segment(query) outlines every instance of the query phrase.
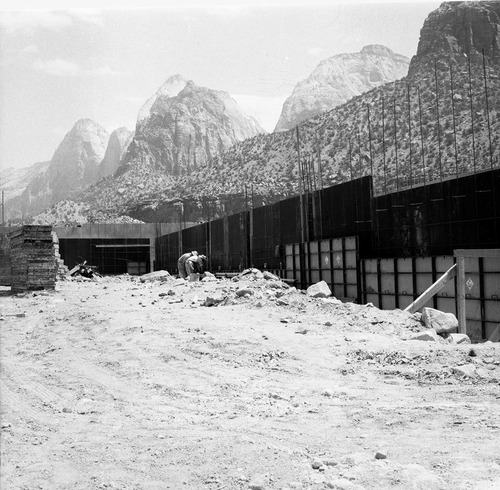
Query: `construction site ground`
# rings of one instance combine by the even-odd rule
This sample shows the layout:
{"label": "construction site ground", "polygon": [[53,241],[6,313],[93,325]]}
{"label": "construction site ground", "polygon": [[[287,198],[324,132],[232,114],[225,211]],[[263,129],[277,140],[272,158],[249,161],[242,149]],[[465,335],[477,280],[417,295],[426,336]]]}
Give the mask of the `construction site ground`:
{"label": "construction site ground", "polygon": [[435,343],[407,339],[423,328],[416,315],[328,299],[312,298],[279,282],[266,280],[194,282],[176,280],[145,282],[127,275],[91,280],[59,281],[56,290],[13,294],[6,288],[0,293],[1,373],[1,489],[208,489],[500,489],[500,343],[450,345],[444,340]]}

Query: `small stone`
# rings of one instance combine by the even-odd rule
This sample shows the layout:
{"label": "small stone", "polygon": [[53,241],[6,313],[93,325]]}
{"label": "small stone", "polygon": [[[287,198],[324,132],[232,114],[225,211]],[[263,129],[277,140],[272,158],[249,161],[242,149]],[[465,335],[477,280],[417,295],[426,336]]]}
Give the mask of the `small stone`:
{"label": "small stone", "polygon": [[330,321],[326,321],[324,325],[328,327],[332,326],[333,325]]}
{"label": "small stone", "polygon": [[438,335],[434,329],[430,329],[422,332],[419,332],[411,336],[409,340],[433,341],[438,341],[439,339]]}
{"label": "small stone", "polygon": [[149,282],[158,281],[160,282],[169,281],[173,278],[172,277],[169,272],[164,270],[159,270],[161,271],[156,271],[148,273],[143,275],[139,278],[141,282]]}
{"label": "small stone", "polygon": [[452,344],[456,345],[461,344],[469,344],[472,342],[471,341],[468,335],[464,334],[456,333],[451,333],[447,336],[446,340]]}
{"label": "small stone", "polygon": [[236,294],[236,296],[240,297],[253,295],[254,293],[253,289],[247,288],[242,287],[237,290],[235,294]]}
{"label": "small stone", "polygon": [[477,355],[476,351],[474,349],[470,349],[469,353],[467,354],[471,357],[476,357]]}
{"label": "small stone", "polygon": [[360,486],[345,478],[340,478],[326,482],[327,489],[328,488],[339,490],[361,490],[364,488]]}
{"label": "small stone", "polygon": [[296,334],[300,334],[304,335],[307,334],[308,330],[309,329],[304,328],[300,328],[295,331]]}
{"label": "small stone", "polygon": [[334,460],[330,460],[332,459],[328,460],[325,460],[324,463],[326,466],[331,466],[329,467],[335,466],[339,463],[338,462]]}
{"label": "small stone", "polygon": [[323,466],[323,462],[319,459],[314,459],[311,464],[312,468],[314,469],[318,469]]}
{"label": "small stone", "polygon": [[290,322],[290,319],[288,318],[284,318],[280,319],[281,324],[282,323],[285,323],[286,324]]}
{"label": "small stone", "polygon": [[225,298],[220,293],[216,294],[210,295],[207,296],[203,304],[206,306],[213,306],[218,304],[222,302]]}
{"label": "small stone", "polygon": [[277,276],[268,271],[264,271],[263,274],[263,278],[267,280],[281,281],[279,280],[281,279]]}
{"label": "small stone", "polygon": [[266,475],[260,474],[255,474],[257,475],[253,475],[247,487],[251,490],[265,490],[266,486]]}
{"label": "small stone", "polygon": [[306,290],[306,294],[311,297],[318,298],[324,298],[328,297],[332,295],[331,291],[328,285],[325,281],[320,281],[317,283],[312,285]]}
{"label": "small stone", "polygon": [[463,377],[470,377],[468,378],[474,377],[476,373],[476,369],[475,366],[471,365],[463,365],[461,366],[457,366],[452,368],[452,372],[457,375]]}
{"label": "small stone", "polygon": [[386,459],[387,457],[387,452],[385,451],[377,451],[377,453],[375,455],[375,459]]}

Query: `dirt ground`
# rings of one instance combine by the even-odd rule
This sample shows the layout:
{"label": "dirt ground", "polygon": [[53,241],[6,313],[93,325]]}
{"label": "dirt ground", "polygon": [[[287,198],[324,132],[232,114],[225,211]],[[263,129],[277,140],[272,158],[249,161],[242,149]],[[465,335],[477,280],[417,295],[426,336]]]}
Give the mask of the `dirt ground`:
{"label": "dirt ground", "polygon": [[[195,283],[178,281],[141,283],[138,278],[124,276],[82,281],[60,281],[55,292],[0,293],[1,371],[1,489],[325,489],[500,489],[500,343],[464,345],[408,340],[411,335],[424,328],[414,315],[325,299],[313,299],[276,281],[233,281],[228,279]],[[224,301],[216,306],[204,306],[207,296]]]}

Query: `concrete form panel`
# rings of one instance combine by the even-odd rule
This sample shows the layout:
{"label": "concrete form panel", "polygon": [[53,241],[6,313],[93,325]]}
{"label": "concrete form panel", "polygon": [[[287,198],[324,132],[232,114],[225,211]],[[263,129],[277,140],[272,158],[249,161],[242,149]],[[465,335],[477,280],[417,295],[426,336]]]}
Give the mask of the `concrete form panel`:
{"label": "concrete form panel", "polygon": [[399,273],[411,273],[412,271],[412,259],[400,258],[398,259],[397,260]]}
{"label": "concrete form panel", "polygon": [[386,293],[395,294],[395,286],[394,275],[392,274],[387,274],[387,273],[381,275],[381,288],[383,293]]}
{"label": "concrete form panel", "polygon": [[[483,259],[483,268],[484,272],[499,272],[500,274],[500,258],[494,257],[487,257]],[[500,283],[500,279],[499,277],[499,281]]]}
{"label": "concrete form panel", "polygon": [[399,281],[398,288],[398,293],[403,294],[411,296],[413,295],[413,277],[409,274],[404,273],[406,274],[399,274],[398,277]]}
{"label": "concrete form panel", "polygon": [[394,263],[393,259],[381,259],[380,262],[380,269],[382,273],[389,273],[393,274],[394,272]]}

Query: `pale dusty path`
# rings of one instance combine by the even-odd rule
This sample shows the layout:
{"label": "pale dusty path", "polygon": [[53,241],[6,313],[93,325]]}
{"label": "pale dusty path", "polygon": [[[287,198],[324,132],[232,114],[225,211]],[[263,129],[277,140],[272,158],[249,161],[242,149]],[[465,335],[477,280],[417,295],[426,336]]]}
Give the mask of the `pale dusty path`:
{"label": "pale dusty path", "polygon": [[[500,484],[500,388],[500,344],[458,346],[405,340],[417,326],[415,321],[405,314],[306,298],[296,292],[275,300],[264,285],[251,285],[258,294],[226,306],[206,307],[190,301],[215,290],[228,294],[238,285],[230,282],[176,286],[143,284],[123,277],[99,282],[64,282],[56,293],[46,295],[0,296],[1,313],[26,312],[26,318],[6,317],[0,321],[2,442],[1,489],[81,489],[248,488],[251,477],[261,474],[268,488],[330,488],[335,480],[346,488],[385,489],[452,489],[494,488]],[[463,363],[477,366],[475,379],[462,379],[451,373],[451,368]],[[375,460],[376,451],[387,451],[387,459]],[[311,466],[316,458],[325,464],[318,470]],[[158,296],[173,288],[174,296]],[[182,295],[183,303],[169,303]],[[478,356],[468,356],[472,346]]]}

